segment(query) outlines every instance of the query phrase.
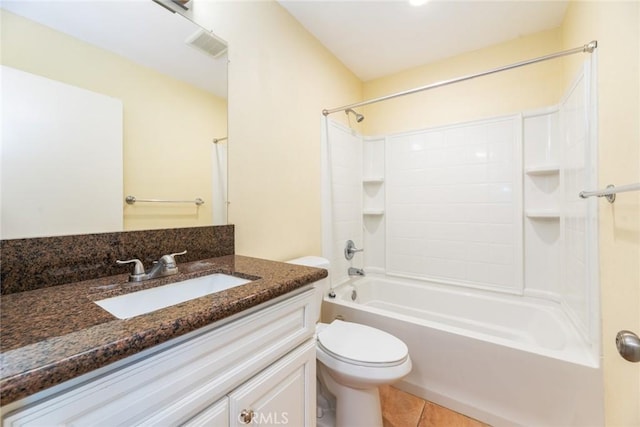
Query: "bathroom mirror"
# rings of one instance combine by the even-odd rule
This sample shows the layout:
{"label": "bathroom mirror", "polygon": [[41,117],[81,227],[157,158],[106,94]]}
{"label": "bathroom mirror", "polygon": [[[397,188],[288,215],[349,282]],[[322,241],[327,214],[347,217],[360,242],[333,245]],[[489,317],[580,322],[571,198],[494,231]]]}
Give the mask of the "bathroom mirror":
{"label": "bathroom mirror", "polygon": [[[52,159],[46,150],[19,148],[21,158],[33,155],[40,157],[36,163],[28,163],[12,176],[2,173],[1,194],[18,194],[17,199],[8,203],[3,195],[2,206],[3,220],[0,238],[26,238],[59,235],[227,224],[227,64],[226,43],[208,30],[200,27],[179,13],[175,13],[152,0],[56,1],[19,0],[2,2],[0,12],[2,32],[2,65],[82,91],[121,102],[121,165],[122,185],[115,201],[121,216],[117,226],[99,223],[92,229],[73,228],[74,224],[96,215],[91,212],[92,202],[86,200],[66,201],[65,196],[52,197],[48,188],[50,182],[40,164],[61,162],[51,167],[54,174],[72,176],[70,170],[75,165],[85,163],[85,171],[100,168],[99,158],[77,158],[79,150],[51,145],[67,138],[45,134],[38,138],[56,156]],[[58,212],[72,228],[46,227],[10,232],[5,217],[25,224],[30,214],[47,210],[27,203],[43,196],[33,194],[29,188],[43,189],[44,197],[58,200]],[[70,179],[93,194],[106,197],[105,185],[81,176]],[[31,129],[45,129],[44,122],[53,121],[53,114],[43,118],[31,113],[29,120]],[[2,162],[12,161],[7,144],[3,143]],[[86,149],[90,156],[103,157],[95,145]],[[76,188],[54,189],[68,195],[80,192]],[[56,100],[46,100],[54,105],[68,99],[65,95]],[[51,125],[58,131],[64,124],[56,122]],[[126,196],[133,196],[137,201],[127,204]],[[71,126],[70,135],[77,134],[77,127]],[[93,138],[81,144],[97,144]],[[10,207],[15,212],[5,215]],[[201,198],[204,204],[194,203]],[[33,223],[44,222],[34,218]]]}

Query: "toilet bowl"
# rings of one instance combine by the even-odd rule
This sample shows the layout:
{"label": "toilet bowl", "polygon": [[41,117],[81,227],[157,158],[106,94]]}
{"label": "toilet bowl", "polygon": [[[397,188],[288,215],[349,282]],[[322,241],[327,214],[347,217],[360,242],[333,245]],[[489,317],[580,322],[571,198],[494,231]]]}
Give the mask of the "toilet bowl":
{"label": "toilet bowl", "polygon": [[[383,427],[378,388],[380,385],[394,383],[410,373],[412,366],[407,347],[401,340],[381,330],[364,325],[335,319],[331,324],[316,323],[316,339],[317,379],[335,399],[335,427]],[[326,259],[318,257],[305,257],[287,261],[291,263],[328,269],[329,263]],[[329,291],[329,279],[324,279],[313,284],[316,288],[318,321],[323,296]]]}
{"label": "toilet bowl", "polygon": [[402,341],[392,335],[380,330],[364,325],[338,320],[334,320],[330,325],[320,324],[317,328],[317,340],[316,351],[318,376],[326,388],[336,399],[336,427],[378,427],[383,425],[378,389],[380,385],[393,383],[407,375],[412,367],[407,347]]}

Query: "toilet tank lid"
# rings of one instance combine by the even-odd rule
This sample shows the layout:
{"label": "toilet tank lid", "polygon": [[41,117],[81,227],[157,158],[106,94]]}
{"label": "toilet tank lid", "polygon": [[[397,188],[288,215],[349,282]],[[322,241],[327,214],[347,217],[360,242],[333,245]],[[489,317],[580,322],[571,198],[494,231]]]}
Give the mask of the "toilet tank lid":
{"label": "toilet tank lid", "polygon": [[296,258],[285,262],[292,264],[321,268],[328,269],[330,265],[329,261],[325,258],[317,256],[303,256],[305,257]]}

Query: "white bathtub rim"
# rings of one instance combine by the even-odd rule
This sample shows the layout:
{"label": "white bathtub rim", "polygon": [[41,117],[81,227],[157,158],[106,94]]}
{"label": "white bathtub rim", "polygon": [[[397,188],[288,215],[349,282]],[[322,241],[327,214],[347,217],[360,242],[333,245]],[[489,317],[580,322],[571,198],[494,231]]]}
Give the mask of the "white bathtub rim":
{"label": "white bathtub rim", "polygon": [[[562,360],[567,362],[574,363],[593,368],[599,368],[599,362],[592,358],[589,351],[583,347],[576,346],[572,351],[571,346],[567,346],[563,351],[557,351],[542,349],[532,350],[530,346],[525,346],[511,340],[504,339],[486,334],[478,333],[470,330],[422,319],[417,320],[412,316],[408,316],[397,313],[393,313],[393,318],[412,323],[417,323],[429,327],[447,332],[452,333],[481,341],[485,341],[512,348],[537,354],[541,356]],[[337,299],[324,298],[328,303],[332,303],[354,308],[363,307],[361,304],[349,303],[345,301],[337,301]],[[385,317],[390,317],[389,311],[365,306],[367,311]]]}
{"label": "white bathtub rim", "polygon": [[[466,294],[477,298],[490,299],[510,297],[506,295],[491,295],[475,290],[448,289],[442,285],[427,283],[413,284],[411,280],[375,274],[368,277],[352,279],[333,288],[337,298],[325,296],[324,300],[328,303],[341,305],[371,312],[388,318],[392,317],[407,322],[421,325],[482,341],[487,341],[499,345],[513,348],[547,357],[598,369],[600,365],[600,357],[594,357],[594,352],[590,345],[584,341],[582,336],[563,312],[559,304],[545,300],[539,300],[529,297],[518,297],[519,301],[513,303],[535,307],[536,310],[542,310],[550,312],[554,317],[562,317],[561,327],[568,338],[566,344],[562,350],[555,350],[536,345],[527,340],[528,344],[513,340],[431,320],[407,315],[349,301],[353,284],[362,283],[372,279],[378,279],[402,284],[406,286],[425,287],[431,288],[437,291]],[[495,325],[491,327],[498,329]]]}

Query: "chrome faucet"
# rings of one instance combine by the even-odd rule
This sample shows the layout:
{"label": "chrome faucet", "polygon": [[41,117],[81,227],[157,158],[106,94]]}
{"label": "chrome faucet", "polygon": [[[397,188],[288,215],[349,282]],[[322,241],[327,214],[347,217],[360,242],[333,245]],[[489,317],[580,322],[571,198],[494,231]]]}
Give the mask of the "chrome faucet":
{"label": "chrome faucet", "polygon": [[351,240],[347,240],[344,252],[345,259],[349,260],[353,259],[355,253],[359,252],[363,252],[363,249],[357,249],[353,241]]}
{"label": "chrome faucet", "polygon": [[144,266],[139,259],[133,259],[124,261],[116,260],[116,264],[123,264],[134,263],[134,272],[129,277],[129,282],[139,282],[161,277],[173,275],[179,273],[174,256],[181,255],[188,253],[185,251],[162,256],[158,261],[154,261],[152,267],[147,274],[145,271]]}
{"label": "chrome faucet", "polygon": [[363,269],[353,268],[355,267],[349,267],[348,271],[348,275],[351,276],[365,276],[365,273]]}

